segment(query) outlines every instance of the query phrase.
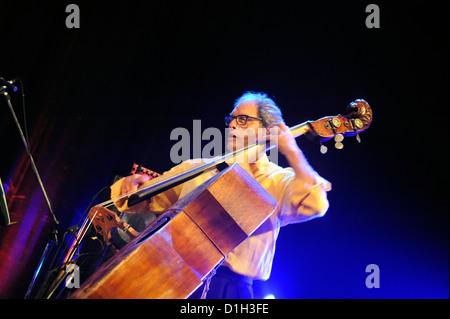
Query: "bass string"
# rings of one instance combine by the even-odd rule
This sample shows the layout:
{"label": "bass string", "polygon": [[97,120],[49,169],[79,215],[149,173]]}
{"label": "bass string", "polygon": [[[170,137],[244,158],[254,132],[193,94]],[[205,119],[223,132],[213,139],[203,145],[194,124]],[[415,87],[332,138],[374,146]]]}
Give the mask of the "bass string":
{"label": "bass string", "polygon": [[114,203],[127,198],[132,195],[145,191],[153,187],[156,187],[164,184],[170,181],[175,180],[185,175],[196,172],[200,169],[205,170],[211,169],[219,164],[224,162],[228,159],[234,156],[239,156],[243,152],[261,145],[263,143],[256,143],[248,147],[243,148],[220,157],[216,160],[213,160],[209,163],[202,163],[187,170],[170,176],[165,177],[162,175],[149,182],[147,185],[143,186],[137,190],[128,192],[116,197],[101,203],[95,206],[108,207],[114,205]]}
{"label": "bass string", "polygon": [[71,260],[75,253],[75,252],[78,248],[78,244],[81,243],[85,236],[89,227],[91,226],[92,222],[96,215],[97,215],[98,211],[96,211],[94,215],[94,216],[85,219],[74,240],[65,258],[64,259],[62,264],[63,264],[69,260]]}
{"label": "bass string", "polygon": [[[259,147],[264,147],[264,149],[259,149],[258,153],[260,154],[272,149],[277,145],[266,145],[269,140],[270,136],[264,136],[261,140],[230,153],[226,154],[215,159],[211,159],[211,162],[206,163],[202,163],[187,170],[170,176],[165,177],[162,175],[150,181],[147,185],[143,186],[136,190],[128,192],[96,205],[102,207],[108,207],[112,206],[117,202],[127,198],[132,195],[148,190],[153,187],[157,187],[167,183],[178,179],[183,176],[191,174],[201,169],[205,171],[215,168],[217,165],[235,157],[242,156],[240,155],[247,151],[252,151]],[[290,128],[291,131],[297,130],[309,124],[306,122]]]}

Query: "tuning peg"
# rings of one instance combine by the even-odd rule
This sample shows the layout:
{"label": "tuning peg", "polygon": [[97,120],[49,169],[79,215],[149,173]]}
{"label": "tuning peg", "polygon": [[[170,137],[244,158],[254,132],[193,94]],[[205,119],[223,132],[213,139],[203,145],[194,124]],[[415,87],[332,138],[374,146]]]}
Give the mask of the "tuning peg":
{"label": "tuning peg", "polygon": [[356,135],[356,139],[358,143],[361,143],[361,139],[358,133],[358,129],[361,129],[363,126],[363,122],[359,119],[351,119],[352,125],[352,127]]}
{"label": "tuning peg", "polygon": [[356,132],[356,139],[358,143],[361,143],[361,139],[357,131]]}
{"label": "tuning peg", "polygon": [[335,144],[335,148],[337,149],[341,149],[343,148],[343,144],[342,142],[344,138],[344,136],[340,133],[335,135],[334,139],[336,143]]}
{"label": "tuning peg", "polygon": [[322,143],[320,147],[320,152],[323,154],[327,153],[328,148],[324,145]]}
{"label": "tuning peg", "polygon": [[342,149],[344,147],[343,143],[339,142],[335,143],[335,148],[338,149]]}
{"label": "tuning peg", "polygon": [[342,142],[344,138],[344,136],[340,133],[336,135],[335,135],[334,139],[336,143]]}

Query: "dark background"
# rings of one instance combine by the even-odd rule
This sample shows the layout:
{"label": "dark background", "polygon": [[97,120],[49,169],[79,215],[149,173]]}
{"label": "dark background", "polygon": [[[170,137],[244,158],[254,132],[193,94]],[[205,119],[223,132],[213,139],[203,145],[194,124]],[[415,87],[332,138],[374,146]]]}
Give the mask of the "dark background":
{"label": "dark background", "polygon": [[[368,29],[365,24],[367,1],[306,1],[297,3],[277,1],[191,2],[169,3],[158,1],[75,1],[81,11],[81,28],[66,29],[66,1],[3,1],[0,11],[0,75],[7,79],[21,78],[25,89],[27,127],[34,157],[63,230],[76,223],[95,193],[110,182],[115,174],[127,175],[134,161],[160,173],[172,167],[169,150],[176,143],[168,138],[175,127],[184,127],[192,131],[192,119],[200,119],[203,127],[224,127],[223,117],[231,111],[234,100],[247,90],[264,91],[277,101],[289,126],[309,120],[345,112],[345,108],[353,99],[364,98],[373,107],[374,119],[369,130],[361,134],[362,144],[349,137],[344,140],[344,150],[336,150],[330,142],[328,154],[320,154],[318,145],[300,136],[298,143],[315,169],[334,186],[329,194],[330,209],[324,218],[283,228],[280,233],[271,279],[255,283],[255,296],[261,298],[271,293],[277,298],[449,298],[448,172],[448,19],[440,2],[377,2],[381,15],[381,29]],[[22,299],[44,247],[51,220],[8,107],[3,98],[0,102],[0,175],[6,192],[13,225],[0,227],[0,296]],[[368,289],[365,285],[367,264],[378,264],[381,288]],[[25,128],[20,90],[12,99],[16,113]]]}

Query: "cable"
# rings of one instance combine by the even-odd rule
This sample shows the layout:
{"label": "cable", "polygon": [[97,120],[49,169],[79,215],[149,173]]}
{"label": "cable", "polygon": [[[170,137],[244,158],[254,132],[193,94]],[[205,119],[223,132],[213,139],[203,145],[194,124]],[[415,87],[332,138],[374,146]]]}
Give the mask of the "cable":
{"label": "cable", "polygon": [[26,114],[25,101],[25,94],[22,80],[19,78],[14,79],[19,82],[22,95],[22,105],[23,115],[25,139],[28,147],[31,150],[28,133],[27,126]]}

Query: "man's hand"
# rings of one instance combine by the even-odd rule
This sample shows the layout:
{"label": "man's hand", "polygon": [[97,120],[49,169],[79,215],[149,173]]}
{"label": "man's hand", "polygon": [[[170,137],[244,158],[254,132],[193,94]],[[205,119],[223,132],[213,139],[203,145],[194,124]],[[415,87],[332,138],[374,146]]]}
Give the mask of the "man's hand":
{"label": "man's hand", "polygon": [[146,175],[135,174],[130,176],[126,177],[122,180],[121,189],[121,194],[119,195],[124,195],[131,192],[136,192],[144,183],[150,179],[150,177]]}
{"label": "man's hand", "polygon": [[308,162],[303,153],[297,144],[295,138],[289,128],[284,122],[270,125],[271,142],[274,142],[278,146],[279,152],[283,154],[289,163],[289,164],[294,170],[297,177],[305,181],[310,185],[314,185],[316,182],[314,171]]}
{"label": "man's hand", "polygon": [[[142,187],[144,183],[150,179],[150,177],[146,175],[134,174],[135,175],[128,176],[124,178],[119,182],[121,182],[120,187],[120,195],[119,193],[117,197],[121,197],[125,195],[125,194],[129,194],[130,195],[135,192],[141,187]],[[127,196],[123,198],[114,202],[117,207],[120,207],[124,205],[125,201],[130,196]]]}
{"label": "man's hand", "polygon": [[274,124],[270,126],[271,141],[275,142],[280,152],[287,158],[292,155],[296,155],[295,153],[301,152],[297,144],[293,135],[290,130],[288,126],[286,126],[284,122]]}

